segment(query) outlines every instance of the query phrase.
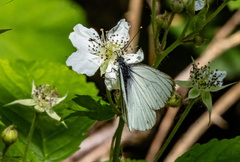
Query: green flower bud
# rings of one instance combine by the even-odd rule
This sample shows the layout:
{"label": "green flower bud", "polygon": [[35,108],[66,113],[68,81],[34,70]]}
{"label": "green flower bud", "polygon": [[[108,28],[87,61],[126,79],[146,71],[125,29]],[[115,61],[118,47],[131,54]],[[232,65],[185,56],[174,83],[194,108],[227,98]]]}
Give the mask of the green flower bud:
{"label": "green flower bud", "polygon": [[3,141],[5,145],[10,145],[16,142],[17,138],[18,138],[18,134],[17,130],[16,130],[14,125],[12,125],[8,126],[8,127],[4,129],[1,135],[2,141]]}
{"label": "green flower bud", "polygon": [[174,94],[167,103],[168,106],[175,107],[179,107],[181,104],[182,99],[180,95],[178,95]]}
{"label": "green flower bud", "polygon": [[171,10],[174,12],[182,12],[182,11],[184,7],[184,5],[183,0],[172,0],[170,6]]}
{"label": "green flower bud", "polygon": [[198,35],[194,37],[194,40],[193,40],[196,47],[200,47],[203,43],[204,45],[204,38],[202,36]]}
{"label": "green flower bud", "polygon": [[167,15],[158,15],[156,18],[156,22],[157,26],[163,29],[166,29],[168,26],[168,19]]}

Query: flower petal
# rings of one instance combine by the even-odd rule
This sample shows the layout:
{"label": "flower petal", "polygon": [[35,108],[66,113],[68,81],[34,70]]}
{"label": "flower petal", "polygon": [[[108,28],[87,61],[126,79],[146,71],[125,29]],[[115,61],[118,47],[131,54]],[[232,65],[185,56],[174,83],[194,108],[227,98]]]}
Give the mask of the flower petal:
{"label": "flower petal", "polygon": [[216,75],[217,79],[214,84],[218,86],[222,86],[223,82],[223,79],[226,77],[227,73],[228,72],[224,71],[214,70],[213,73],[213,75]]}
{"label": "flower petal", "polygon": [[205,5],[205,0],[195,0],[195,11],[198,11],[202,9]]}
{"label": "flower petal", "polygon": [[38,105],[37,105],[34,107],[36,111],[40,113],[44,112],[47,108],[43,108]]}
{"label": "flower petal", "polygon": [[32,82],[32,90],[31,94],[33,94],[36,89],[35,83],[33,79]]}
{"label": "flower petal", "polygon": [[[58,114],[52,109],[47,109],[46,112],[51,118],[57,121],[60,121],[61,119],[60,115],[59,117]],[[67,128],[67,126],[64,121],[60,122]]]}
{"label": "flower petal", "polygon": [[[87,28],[80,24],[77,24],[74,28],[74,32],[70,33],[69,38],[71,41],[74,47],[78,48],[77,49],[83,53],[96,53],[96,51],[93,51],[91,47],[90,49],[89,46],[92,47],[93,45],[93,44],[98,47],[101,42],[100,38],[97,32],[92,28]],[[94,40],[95,41],[90,41],[90,39]]]}
{"label": "flower petal", "polygon": [[130,25],[125,19],[121,19],[116,26],[111,29],[107,34],[107,36],[108,40],[109,40],[114,43],[116,43],[120,45],[120,48],[124,47],[126,45],[130,38],[129,31]]}
{"label": "flower petal", "polygon": [[113,72],[105,73],[105,79],[104,81],[106,86],[109,91],[113,90],[114,89],[120,89],[120,84],[118,74],[118,72],[116,71]]}
{"label": "flower petal", "polygon": [[57,99],[57,101],[55,105],[52,106],[54,106],[60,103],[61,102],[67,97],[68,93],[66,93],[65,96],[62,97]]}
{"label": "flower petal", "polygon": [[32,99],[19,99],[21,100],[16,100],[12,102],[5,105],[3,106],[8,106],[14,104],[19,104],[27,106],[32,106],[36,105],[35,101]]}
{"label": "flower petal", "polygon": [[98,56],[97,56],[90,54],[82,53],[79,51],[73,53],[69,56],[66,62],[67,66],[72,66],[72,69],[78,73],[81,74],[85,74],[89,76],[90,76],[94,75],[96,71],[97,71],[101,64],[103,60]]}
{"label": "flower petal", "polygon": [[127,63],[130,64],[142,62],[144,58],[144,54],[142,50],[143,49],[139,49],[136,54],[128,54],[122,55],[122,56]]}

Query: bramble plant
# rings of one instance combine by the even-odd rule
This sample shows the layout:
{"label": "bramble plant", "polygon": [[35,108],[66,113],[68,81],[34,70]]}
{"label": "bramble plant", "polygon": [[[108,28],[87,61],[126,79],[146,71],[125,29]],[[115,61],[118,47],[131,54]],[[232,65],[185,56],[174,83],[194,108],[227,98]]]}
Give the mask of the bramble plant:
{"label": "bramble plant", "polygon": [[[99,157],[91,159],[91,161],[99,161],[103,159],[107,161],[162,161],[168,157],[167,148],[171,149],[172,138],[180,138],[176,134],[191,111],[199,105],[207,109],[209,116],[209,122],[206,127],[216,122],[212,118],[214,111],[214,95],[219,91],[230,86],[238,83],[225,84],[224,79],[233,76],[233,71],[227,70],[219,64],[214,64],[211,56],[208,64],[202,63],[200,59],[192,60],[191,66],[188,70],[186,78],[173,80],[169,75],[157,70],[160,65],[164,66],[164,61],[176,56],[171,55],[179,46],[183,47],[187,45],[195,50],[183,51],[189,54],[185,60],[189,60],[196,55],[192,52],[207,47],[210,43],[204,36],[205,28],[211,25],[217,19],[220,12],[227,6],[234,9],[240,9],[240,2],[227,0],[219,1],[213,8],[211,0],[170,0],[162,6],[164,13],[158,13],[158,0],[152,0],[151,9],[151,32],[150,37],[153,41],[153,49],[149,50],[154,56],[152,67],[142,64],[147,55],[147,51],[140,38],[139,45],[131,45],[139,31],[133,36],[130,32],[134,19],[130,21],[128,17],[120,19],[109,31],[101,28],[99,32],[92,28],[85,27],[84,11],[80,8],[74,8],[69,0],[57,1],[50,2],[46,0],[35,2],[28,0],[24,2],[11,1],[12,7],[7,3],[1,6],[2,10],[0,22],[7,24],[7,27],[0,27],[0,45],[2,43],[0,61],[0,104],[0,123],[2,142],[0,146],[1,152],[0,161],[20,161],[24,162],[31,161],[35,162],[42,161],[62,161],[66,159],[73,161],[78,158],[68,158],[76,152],[84,148],[78,146],[92,134],[96,128],[92,126],[101,120],[100,133],[107,123],[119,123],[113,126],[114,134],[107,130],[107,134],[111,134],[111,140],[102,140],[111,142],[106,149],[109,155],[107,160]],[[174,161],[187,161],[206,160],[210,161],[225,160],[239,160],[239,136],[232,139],[225,139],[221,141],[214,139],[205,144],[193,146],[189,151],[185,150],[183,155],[175,157]],[[129,137],[133,137],[139,140],[151,135],[151,140],[145,140],[150,142],[158,130],[161,132],[161,120],[164,120],[164,115],[159,115],[158,109],[178,110],[180,107],[182,111],[181,117],[171,118],[177,122],[170,133],[165,132],[166,139],[162,146],[159,142],[151,142],[159,147],[153,151],[150,156],[143,159],[147,151],[141,156],[128,156],[123,147],[125,143],[135,144],[134,148],[140,147],[134,140],[130,142],[123,141]],[[87,81],[86,76],[98,83],[102,82],[106,91],[99,91],[93,83]],[[36,6],[42,10],[40,15],[35,8],[29,8],[28,12],[34,16],[25,15],[22,8],[29,5]],[[20,13],[20,19],[13,24],[7,22],[15,18],[8,12],[10,7],[14,13]],[[184,55],[173,60],[174,68],[178,70],[178,64]],[[84,152],[84,156],[89,152],[94,152],[94,148],[87,144],[90,149]],[[180,25],[176,30],[175,21],[180,18]],[[172,43],[171,36],[177,33],[177,37]],[[78,161],[84,161],[84,157]],[[104,79],[99,81],[98,77]],[[239,66],[235,67],[240,71]],[[180,91],[181,87],[185,92]],[[124,129],[125,124],[128,129]],[[236,60],[240,58],[236,56]]]}

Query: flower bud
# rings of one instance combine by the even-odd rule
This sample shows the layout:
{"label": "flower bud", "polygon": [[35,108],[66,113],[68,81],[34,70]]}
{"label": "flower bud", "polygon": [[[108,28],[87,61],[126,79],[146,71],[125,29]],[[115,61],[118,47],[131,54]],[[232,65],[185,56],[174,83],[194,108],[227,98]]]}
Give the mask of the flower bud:
{"label": "flower bud", "polygon": [[168,106],[175,107],[179,107],[181,105],[181,101],[182,99],[180,95],[177,95],[176,94],[172,95],[172,96],[167,103]]}
{"label": "flower bud", "polygon": [[200,47],[203,43],[204,45],[204,38],[202,36],[198,35],[194,37],[194,40],[193,40],[196,47]]}
{"label": "flower bud", "polygon": [[17,138],[18,138],[18,134],[17,130],[16,130],[14,125],[12,125],[8,126],[8,127],[4,129],[1,135],[2,141],[3,141],[5,145],[10,145],[16,142]]}
{"label": "flower bud", "polygon": [[183,0],[172,0],[170,6],[171,10],[174,12],[182,12],[182,11],[184,7],[184,5]]}
{"label": "flower bud", "polygon": [[156,22],[157,26],[163,29],[166,29],[168,26],[168,19],[167,15],[158,15],[156,18]]}

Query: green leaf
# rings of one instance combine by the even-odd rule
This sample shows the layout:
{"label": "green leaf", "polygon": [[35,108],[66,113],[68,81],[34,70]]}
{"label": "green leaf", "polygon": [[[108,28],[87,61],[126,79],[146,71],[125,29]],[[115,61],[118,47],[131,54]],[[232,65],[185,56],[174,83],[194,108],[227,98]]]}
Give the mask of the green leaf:
{"label": "green leaf", "polygon": [[203,161],[210,162],[227,162],[225,161],[234,162],[238,162],[240,158],[240,152],[239,154],[240,146],[240,136],[237,137],[232,139],[226,139],[219,141],[217,139],[213,139],[207,143],[205,144],[199,145],[201,144],[197,144],[191,148],[188,152],[185,153],[175,161],[178,162],[205,162]]}
{"label": "green leaf", "polygon": [[76,108],[75,106],[74,113],[72,113],[68,116],[65,118],[67,118],[75,116],[88,116],[90,119],[102,121],[100,120],[107,120],[113,118],[115,114],[110,105],[103,101],[99,100],[97,101],[92,98],[92,97],[84,95],[78,95],[77,97],[72,100],[79,105],[79,106],[84,107],[90,111],[82,111],[82,109],[76,110]]}
{"label": "green leaf", "polygon": [[238,0],[233,0],[229,2],[228,1],[228,6],[231,11],[235,10],[240,9],[240,1]]}
{"label": "green leaf", "polygon": [[[64,102],[75,97],[75,94],[97,96],[98,91],[93,83],[87,83],[85,75],[80,75],[70,69],[66,66],[55,62],[43,61],[30,61],[30,62],[19,60],[11,60],[11,62],[7,60],[0,60],[0,113],[2,122],[6,125],[15,124],[19,132],[19,139],[14,145],[9,148],[7,155],[13,157],[21,157],[25,148],[26,140],[32,118],[35,111],[33,107],[29,107],[18,105],[13,105],[6,107],[1,107],[4,105],[17,99],[26,99],[31,98],[32,79],[35,80],[36,85],[43,84],[48,84],[56,87],[60,93],[60,98],[68,92],[68,98],[53,108],[59,116],[64,116],[65,111],[63,109]],[[28,160],[33,162],[44,161],[60,161],[68,157],[79,149],[79,145],[86,137],[86,133],[94,122],[94,121],[86,117],[76,118],[72,118],[64,121],[68,125],[68,130],[61,124],[57,125],[49,116],[44,113],[42,113],[36,123],[36,127],[31,145],[30,144],[28,155]],[[0,149],[2,149],[4,145],[0,145]],[[3,129],[2,125],[0,129]]]}
{"label": "green leaf", "polygon": [[73,31],[74,26],[79,23],[83,24],[86,23],[84,11],[77,4],[70,0],[42,0],[38,1],[28,0],[21,1],[15,0],[5,5],[1,6],[1,12],[0,17],[1,23],[1,27],[13,29],[12,31],[7,34],[2,34],[0,38],[0,46],[1,44],[0,53],[0,59],[15,59],[32,60],[39,59],[37,60],[47,59],[50,61],[65,62],[67,56],[76,50],[72,45],[68,38],[69,34]]}
{"label": "green leaf", "polygon": [[200,90],[196,88],[194,88],[190,89],[190,91],[188,93],[188,98],[186,99],[193,99],[199,97],[201,93],[201,90]]}
{"label": "green leaf", "polygon": [[12,30],[10,29],[0,29],[0,34],[1,34],[7,31]]}
{"label": "green leaf", "polygon": [[175,83],[183,87],[193,87],[193,85],[191,81],[184,81],[176,80]]}

